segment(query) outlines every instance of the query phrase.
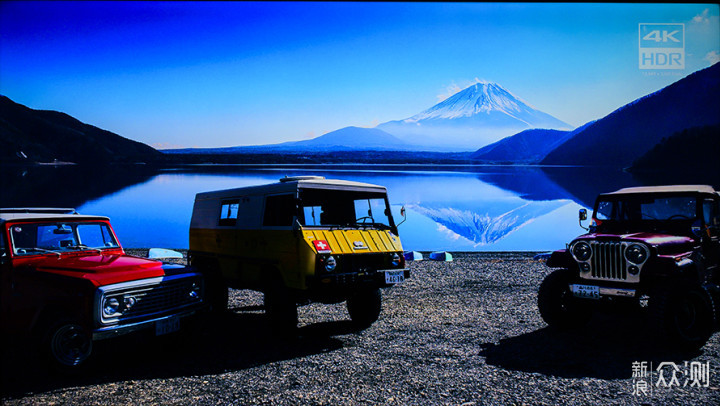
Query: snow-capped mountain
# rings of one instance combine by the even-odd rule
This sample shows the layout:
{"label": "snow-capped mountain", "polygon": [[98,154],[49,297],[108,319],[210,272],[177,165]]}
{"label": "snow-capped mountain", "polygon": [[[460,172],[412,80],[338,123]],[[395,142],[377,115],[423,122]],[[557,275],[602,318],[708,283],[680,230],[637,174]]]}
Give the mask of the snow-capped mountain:
{"label": "snow-capped mountain", "polygon": [[376,126],[410,144],[429,146],[437,150],[473,151],[495,141],[529,128],[562,129],[573,129],[570,125],[529,105],[496,83],[482,82],[472,85],[430,108],[407,119],[387,122]]}

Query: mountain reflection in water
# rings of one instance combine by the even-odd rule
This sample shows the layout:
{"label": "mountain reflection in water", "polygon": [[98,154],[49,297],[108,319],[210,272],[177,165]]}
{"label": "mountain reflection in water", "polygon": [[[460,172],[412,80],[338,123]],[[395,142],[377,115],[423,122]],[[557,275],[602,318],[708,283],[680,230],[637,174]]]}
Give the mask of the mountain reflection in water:
{"label": "mountain reflection in water", "polygon": [[[55,206],[76,207],[80,213],[109,216],[124,247],[150,247],[187,248],[189,223],[195,194],[199,192],[271,183],[284,176],[315,175],[378,184],[387,187],[396,222],[400,221],[400,208],[405,205],[408,220],[398,228],[406,250],[494,251],[545,251],[564,247],[565,243],[583,231],[578,227],[577,212],[581,207],[591,209],[596,194],[630,186],[669,183],[659,179],[638,181],[627,173],[604,169],[556,167],[552,168],[501,166],[404,166],[398,165],[352,166],[342,165],[241,167],[237,166],[196,166],[177,169],[154,169],[136,165],[99,168],[69,167],[4,167],[0,176],[0,207]],[[672,179],[676,183],[701,183],[692,177]]]}

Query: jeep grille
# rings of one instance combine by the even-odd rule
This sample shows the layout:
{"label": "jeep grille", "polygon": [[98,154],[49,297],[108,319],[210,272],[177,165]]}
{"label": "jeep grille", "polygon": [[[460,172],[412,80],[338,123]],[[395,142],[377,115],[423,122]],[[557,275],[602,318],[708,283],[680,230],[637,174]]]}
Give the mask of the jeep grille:
{"label": "jeep grille", "polygon": [[[114,285],[105,289],[101,289],[99,304],[99,320],[103,323],[113,322],[117,321],[120,324],[135,322],[153,317],[171,314],[181,309],[202,303],[203,291],[202,279],[197,273],[190,276],[185,275],[151,279]],[[117,298],[121,306],[118,314],[111,316],[103,314],[104,299]],[[130,306],[126,306],[130,297],[135,302]],[[194,290],[198,295],[191,294]]]}
{"label": "jeep grille", "polygon": [[626,263],[624,255],[625,246],[619,242],[591,242],[592,251],[591,264],[591,271],[590,278],[609,280],[627,280],[627,274]]}

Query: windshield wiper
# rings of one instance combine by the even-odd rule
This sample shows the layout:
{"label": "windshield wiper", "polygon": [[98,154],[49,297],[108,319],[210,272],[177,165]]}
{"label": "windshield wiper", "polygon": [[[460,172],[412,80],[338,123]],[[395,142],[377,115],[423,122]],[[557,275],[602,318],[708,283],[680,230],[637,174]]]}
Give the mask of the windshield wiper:
{"label": "windshield wiper", "polygon": [[98,253],[102,253],[102,250],[98,248],[92,248],[86,245],[82,244],[79,244],[75,245],[71,245],[66,247],[66,248],[71,249],[90,250],[96,251]]}
{"label": "windshield wiper", "polygon": [[29,251],[34,251],[46,253],[51,253],[56,254],[57,256],[61,256],[60,252],[50,250],[42,248],[36,247],[27,248],[19,248],[17,252],[24,251],[23,253],[27,253]]}
{"label": "windshield wiper", "polygon": [[348,225],[353,227],[366,229],[369,228],[376,228],[380,230],[387,230],[391,229],[388,225],[381,223],[368,222],[364,223],[355,223]]}

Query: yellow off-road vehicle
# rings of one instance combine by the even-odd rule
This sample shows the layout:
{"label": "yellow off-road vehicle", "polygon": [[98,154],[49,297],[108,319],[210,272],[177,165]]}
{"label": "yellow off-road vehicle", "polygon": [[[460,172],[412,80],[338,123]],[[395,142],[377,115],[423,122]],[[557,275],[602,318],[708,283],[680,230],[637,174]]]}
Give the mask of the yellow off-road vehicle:
{"label": "yellow off-road vehicle", "polygon": [[381,289],[402,282],[409,276],[396,226],[390,208],[385,187],[369,184],[309,176],[280,179],[279,183],[196,194],[190,229],[189,257],[191,264],[205,274],[209,299],[215,310],[223,311],[227,308],[228,288],[257,290],[264,293],[265,310],[274,328],[286,332],[297,327],[297,305],[311,302],[334,303],[346,301],[352,322],[363,329],[378,319],[381,309]]}

